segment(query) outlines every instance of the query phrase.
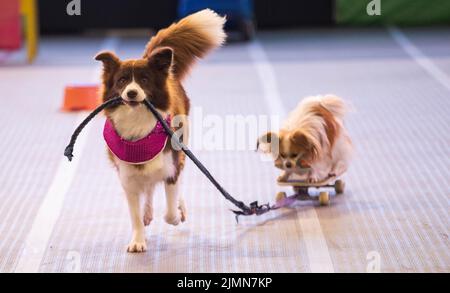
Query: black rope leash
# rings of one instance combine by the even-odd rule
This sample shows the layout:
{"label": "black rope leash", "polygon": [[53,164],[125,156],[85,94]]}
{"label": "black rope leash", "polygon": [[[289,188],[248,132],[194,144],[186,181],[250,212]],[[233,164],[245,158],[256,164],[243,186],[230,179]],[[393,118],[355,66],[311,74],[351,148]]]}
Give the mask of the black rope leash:
{"label": "black rope leash", "polygon": [[69,161],[71,161],[73,157],[73,151],[76,140],[83,129],[97,114],[106,108],[109,107],[118,105],[122,103],[122,99],[120,97],[116,97],[118,98],[111,99],[105,102],[98,107],[85,118],[82,122],[75,130],[71,137],[69,144],[66,147],[63,155],[67,157]]}
{"label": "black rope leash", "polygon": [[161,124],[171,139],[174,138],[177,145],[194,163],[198,168],[210,181],[225,198],[239,208],[241,211],[231,210],[235,213],[237,223],[239,215],[244,215],[246,216],[255,214],[260,215],[268,212],[271,208],[269,204],[259,205],[257,201],[251,203],[250,207],[246,205],[241,201],[237,200],[226,191],[211,174],[208,170],[196,157],[179,139],[174,132],[169,126],[161,115],[151,103],[145,98],[144,103]]}
{"label": "black rope leash", "polygon": [[[272,209],[269,204],[258,205],[257,201],[252,202],[249,207],[243,202],[237,200],[228,193],[211,174],[208,170],[184,144],[179,139],[161,115],[156,109],[151,102],[145,99],[144,104],[162,125],[169,136],[177,145],[194,163],[199,169],[210,181],[227,200],[231,202],[241,210],[231,210],[236,216],[236,220],[238,223],[238,217],[242,215],[247,216],[264,214]],[[82,130],[90,121],[96,115],[107,107],[118,105],[122,103],[122,98],[118,97],[104,103],[97,108],[77,127],[72,136],[69,144],[64,151],[64,155],[71,161],[73,157],[73,150],[76,139]]]}

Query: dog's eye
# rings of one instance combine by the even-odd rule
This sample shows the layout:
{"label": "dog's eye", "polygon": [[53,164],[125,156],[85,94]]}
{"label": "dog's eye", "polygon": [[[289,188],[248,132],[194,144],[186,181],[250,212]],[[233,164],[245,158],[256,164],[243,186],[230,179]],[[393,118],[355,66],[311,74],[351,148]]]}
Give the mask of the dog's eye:
{"label": "dog's eye", "polygon": [[122,84],[126,82],[127,80],[127,78],[125,77],[121,77],[118,81],[119,84]]}
{"label": "dog's eye", "polygon": [[142,84],[143,83],[147,83],[148,82],[148,78],[144,77],[142,78],[141,79]]}
{"label": "dog's eye", "polygon": [[283,153],[280,153],[281,158],[285,158],[287,156]]}
{"label": "dog's eye", "polygon": [[290,157],[293,158],[297,157],[297,154],[291,154]]}

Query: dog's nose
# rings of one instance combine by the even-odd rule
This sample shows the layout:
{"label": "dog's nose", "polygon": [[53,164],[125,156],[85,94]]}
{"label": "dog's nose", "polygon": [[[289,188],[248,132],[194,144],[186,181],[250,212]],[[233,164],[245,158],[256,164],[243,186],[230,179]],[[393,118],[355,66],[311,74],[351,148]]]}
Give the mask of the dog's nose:
{"label": "dog's nose", "polygon": [[131,90],[127,92],[127,97],[131,99],[135,99],[136,98],[138,93],[136,92],[138,91],[132,90]]}
{"label": "dog's nose", "polygon": [[291,168],[292,167],[292,163],[290,162],[286,162],[285,166],[288,168]]}

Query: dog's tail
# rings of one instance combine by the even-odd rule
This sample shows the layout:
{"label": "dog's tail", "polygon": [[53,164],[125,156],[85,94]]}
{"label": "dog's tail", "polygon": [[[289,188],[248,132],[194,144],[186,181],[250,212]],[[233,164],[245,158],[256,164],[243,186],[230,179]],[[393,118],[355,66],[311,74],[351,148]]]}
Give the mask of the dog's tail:
{"label": "dog's tail", "polygon": [[207,53],[223,44],[226,37],[223,27],[226,19],[209,9],[205,9],[190,15],[173,24],[167,28],[159,31],[155,36],[151,38],[145,49],[144,58],[149,57],[154,50],[160,47],[170,47],[174,52],[172,71],[176,78],[182,80],[188,73],[197,58],[203,58]]}
{"label": "dog's tail", "polygon": [[342,120],[346,114],[348,110],[348,108],[346,104],[340,97],[333,95],[324,95],[326,96],[322,96],[319,100],[321,105],[329,111],[336,117]]}

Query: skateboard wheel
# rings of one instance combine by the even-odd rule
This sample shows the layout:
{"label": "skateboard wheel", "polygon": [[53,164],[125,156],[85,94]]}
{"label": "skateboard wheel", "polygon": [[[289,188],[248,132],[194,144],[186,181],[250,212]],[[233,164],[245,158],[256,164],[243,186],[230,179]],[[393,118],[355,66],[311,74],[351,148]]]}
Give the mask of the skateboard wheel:
{"label": "skateboard wheel", "polygon": [[319,193],[319,201],[320,205],[325,206],[323,205],[328,205],[329,203],[329,193],[325,191]]}
{"label": "skateboard wheel", "polygon": [[276,195],[276,201],[278,201],[282,200],[287,197],[286,193],[284,192],[278,192]]}
{"label": "skateboard wheel", "polygon": [[337,180],[335,183],[335,190],[337,194],[342,194],[344,192],[345,186],[345,182],[341,180]]}

